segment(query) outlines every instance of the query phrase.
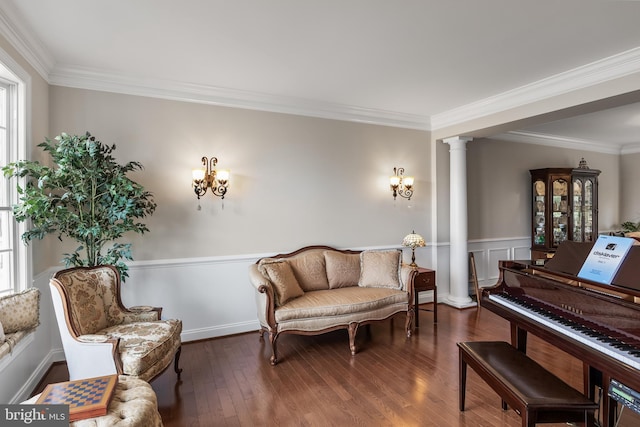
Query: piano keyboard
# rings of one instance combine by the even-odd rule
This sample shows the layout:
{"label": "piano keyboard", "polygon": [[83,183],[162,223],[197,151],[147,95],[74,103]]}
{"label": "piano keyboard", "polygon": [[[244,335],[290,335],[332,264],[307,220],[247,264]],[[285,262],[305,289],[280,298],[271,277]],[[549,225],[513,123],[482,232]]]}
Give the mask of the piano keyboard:
{"label": "piano keyboard", "polygon": [[550,311],[529,303],[523,299],[504,294],[489,294],[488,298],[495,303],[510,309],[531,319],[536,322],[590,347],[636,369],[640,369],[640,349],[617,338],[610,336],[577,322],[556,314]]}

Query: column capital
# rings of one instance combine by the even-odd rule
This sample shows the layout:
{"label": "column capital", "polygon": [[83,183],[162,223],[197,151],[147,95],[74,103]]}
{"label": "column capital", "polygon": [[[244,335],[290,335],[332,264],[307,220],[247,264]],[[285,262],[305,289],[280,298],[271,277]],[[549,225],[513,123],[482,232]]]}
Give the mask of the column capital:
{"label": "column capital", "polygon": [[465,144],[473,140],[473,137],[465,136],[455,136],[453,137],[445,138],[442,140],[444,143],[452,145],[457,143],[461,143]]}

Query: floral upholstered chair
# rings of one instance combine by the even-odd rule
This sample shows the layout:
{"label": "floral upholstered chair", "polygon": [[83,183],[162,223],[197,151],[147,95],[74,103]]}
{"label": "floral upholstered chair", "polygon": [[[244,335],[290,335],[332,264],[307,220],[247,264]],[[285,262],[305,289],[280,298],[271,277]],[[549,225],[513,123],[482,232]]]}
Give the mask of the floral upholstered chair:
{"label": "floral upholstered chair", "polygon": [[161,320],[161,307],[123,307],[120,296],[120,276],[114,267],[105,265],[94,267],[76,267],[56,272],[50,282],[51,294],[71,380],[114,374],[127,375],[149,381],[165,370],[174,359],[174,370],[179,376],[181,371],[178,367],[181,345],[182,321],[175,319]]}

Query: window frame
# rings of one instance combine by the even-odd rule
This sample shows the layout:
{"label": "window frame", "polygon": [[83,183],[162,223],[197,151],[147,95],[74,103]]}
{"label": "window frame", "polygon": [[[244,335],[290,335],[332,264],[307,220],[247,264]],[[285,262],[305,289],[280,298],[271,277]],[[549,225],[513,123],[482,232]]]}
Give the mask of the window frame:
{"label": "window frame", "polygon": [[[12,162],[27,159],[27,143],[30,139],[30,118],[28,114],[31,94],[31,77],[7,52],[0,48],[0,84],[8,89],[6,92],[8,100],[7,105],[6,140],[7,144],[4,148],[7,152],[7,162]],[[12,283],[5,287],[0,284],[0,296],[19,292],[28,288],[32,285],[31,252],[30,247],[24,244],[21,239],[22,234],[27,230],[28,222],[19,223],[12,219],[11,223],[10,241],[12,258],[10,264],[10,279]],[[18,196],[16,184],[23,186],[25,182],[24,178],[13,178],[9,180],[0,173],[0,177],[3,181],[2,190],[7,193],[7,205],[1,205],[4,211],[9,211],[12,218],[11,207],[18,202]]]}

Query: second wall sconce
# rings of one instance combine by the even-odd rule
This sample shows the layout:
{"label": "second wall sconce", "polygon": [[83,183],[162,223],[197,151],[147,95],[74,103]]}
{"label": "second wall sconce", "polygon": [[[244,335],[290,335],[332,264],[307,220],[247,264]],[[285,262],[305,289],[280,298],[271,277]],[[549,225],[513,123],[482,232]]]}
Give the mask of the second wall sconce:
{"label": "second wall sconce", "polygon": [[220,197],[223,200],[228,189],[230,171],[226,170],[216,170],[215,167],[218,161],[217,157],[212,157],[209,159],[206,157],[202,157],[202,163],[205,168],[195,169],[192,172],[192,184],[198,199],[210,189],[213,195]]}
{"label": "second wall sconce", "polygon": [[394,200],[396,199],[397,195],[410,200],[413,194],[414,177],[410,176],[404,176],[404,168],[393,168],[393,175],[389,179],[390,183],[390,187],[392,191]]}

